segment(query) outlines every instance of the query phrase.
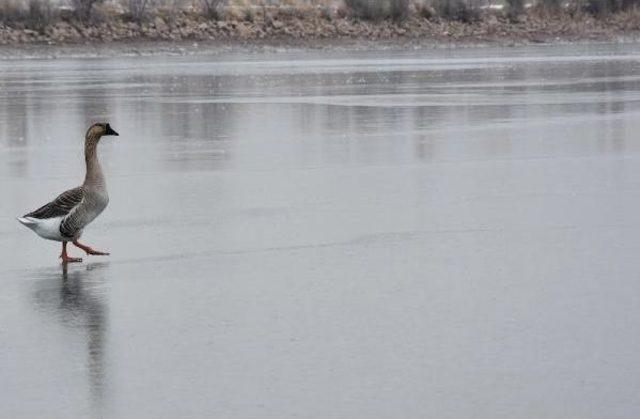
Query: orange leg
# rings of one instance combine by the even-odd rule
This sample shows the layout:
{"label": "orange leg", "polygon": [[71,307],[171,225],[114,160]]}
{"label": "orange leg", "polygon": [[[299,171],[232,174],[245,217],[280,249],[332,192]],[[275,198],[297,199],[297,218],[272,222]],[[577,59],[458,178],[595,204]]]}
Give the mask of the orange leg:
{"label": "orange leg", "polygon": [[80,243],[76,240],[77,241],[73,241],[73,244],[84,251],[89,255],[101,255],[105,256],[110,254],[107,252],[103,252],[95,250],[88,246],[84,245]]}
{"label": "orange leg", "polygon": [[66,250],[67,242],[63,242],[62,245],[62,252],[60,256],[64,264],[69,263],[78,262],[82,262],[82,258],[78,258],[70,257],[67,253],[67,248]]}

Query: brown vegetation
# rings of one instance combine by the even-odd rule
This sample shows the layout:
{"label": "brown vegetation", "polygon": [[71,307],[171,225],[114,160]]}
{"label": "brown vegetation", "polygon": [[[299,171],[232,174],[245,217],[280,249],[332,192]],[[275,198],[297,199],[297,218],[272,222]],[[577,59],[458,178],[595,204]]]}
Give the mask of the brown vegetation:
{"label": "brown vegetation", "polygon": [[93,9],[95,5],[102,2],[104,0],[73,0],[72,4],[78,18],[85,21],[91,18]]}
{"label": "brown vegetation", "polygon": [[404,21],[409,15],[409,0],[345,0],[345,5],[352,17],[373,21],[379,21],[389,19],[396,21]]}
{"label": "brown vegetation", "polygon": [[[640,29],[640,13],[630,0],[583,0],[578,4],[562,3],[558,0],[542,0],[534,6],[524,4],[522,0],[508,0],[504,9],[481,7],[469,0],[348,0],[340,3],[320,0],[314,4],[282,1],[278,6],[248,3],[223,4],[223,0],[194,0],[186,5],[176,0],[72,0],[72,8],[55,8],[49,0],[5,0],[0,5],[0,44],[103,42],[122,40],[227,40],[353,38],[376,39],[402,38],[441,41],[485,42],[506,41],[542,42],[559,38],[567,40],[588,39],[609,39],[620,34],[633,34]],[[600,1],[606,1],[606,7],[595,6]]]}

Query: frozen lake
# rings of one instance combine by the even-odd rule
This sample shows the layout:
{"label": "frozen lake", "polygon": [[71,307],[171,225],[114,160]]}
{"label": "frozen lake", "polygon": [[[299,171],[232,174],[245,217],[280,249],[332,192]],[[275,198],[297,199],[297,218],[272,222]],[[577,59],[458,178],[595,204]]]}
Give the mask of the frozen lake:
{"label": "frozen lake", "polygon": [[[640,44],[396,52],[321,52],[158,58],[7,60],[0,63],[0,418],[362,418],[443,419],[638,418],[640,410]],[[108,209],[84,231],[84,243],[112,252],[111,257],[86,257],[73,246],[70,253],[86,259],[65,269],[58,263],[59,244],[40,239],[14,220],[83,180],[83,134],[92,122],[108,120],[121,136],[104,138],[100,147],[111,199]]]}

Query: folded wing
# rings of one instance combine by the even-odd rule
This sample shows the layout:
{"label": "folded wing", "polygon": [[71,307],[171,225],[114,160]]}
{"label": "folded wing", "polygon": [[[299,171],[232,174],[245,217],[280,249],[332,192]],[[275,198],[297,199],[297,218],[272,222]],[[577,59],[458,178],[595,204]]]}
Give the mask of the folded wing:
{"label": "folded wing", "polygon": [[76,187],[78,188],[71,189],[61,194],[52,201],[32,212],[23,216],[40,219],[46,219],[65,216],[69,214],[74,208],[80,204],[83,198],[84,194],[82,187]]}

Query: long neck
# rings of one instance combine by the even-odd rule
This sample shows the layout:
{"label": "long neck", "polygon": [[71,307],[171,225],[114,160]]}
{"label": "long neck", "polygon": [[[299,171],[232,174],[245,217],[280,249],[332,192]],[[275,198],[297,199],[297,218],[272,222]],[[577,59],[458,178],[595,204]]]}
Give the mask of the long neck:
{"label": "long neck", "polygon": [[100,136],[88,133],[85,140],[85,151],[86,173],[84,184],[85,186],[94,187],[100,187],[105,185],[104,178],[97,154],[97,146]]}

